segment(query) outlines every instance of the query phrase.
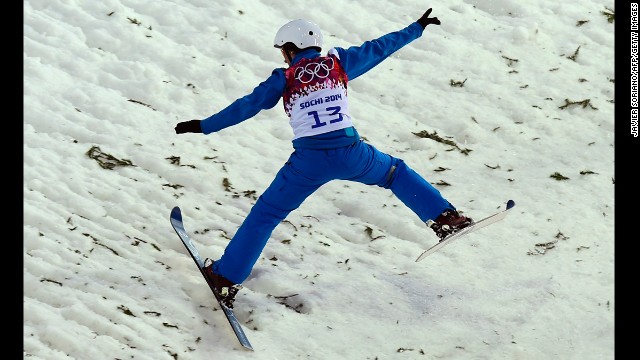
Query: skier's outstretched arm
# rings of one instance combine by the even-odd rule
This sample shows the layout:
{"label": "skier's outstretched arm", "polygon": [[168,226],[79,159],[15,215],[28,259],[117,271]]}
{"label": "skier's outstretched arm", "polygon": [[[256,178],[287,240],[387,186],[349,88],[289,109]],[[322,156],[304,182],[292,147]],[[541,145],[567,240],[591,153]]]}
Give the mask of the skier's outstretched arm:
{"label": "skier's outstretched arm", "polygon": [[176,134],[189,133],[200,133],[209,134],[237,124],[254,116],[260,111],[264,109],[269,109],[273,107],[278,103],[285,85],[284,74],[283,69],[276,69],[272,72],[271,76],[261,83],[249,94],[236,100],[225,108],[218,112],[202,120],[196,119],[178,123],[175,127]]}
{"label": "skier's outstretched arm", "polygon": [[429,24],[440,25],[441,23],[437,17],[430,17],[432,10],[430,7],[419,19],[403,29],[389,33],[378,38],[367,41],[358,46],[352,46],[346,49],[338,47],[333,48],[328,51],[336,53],[350,80],[354,79],[370,70],[391,55],[414,40],[422,36],[424,30]]}

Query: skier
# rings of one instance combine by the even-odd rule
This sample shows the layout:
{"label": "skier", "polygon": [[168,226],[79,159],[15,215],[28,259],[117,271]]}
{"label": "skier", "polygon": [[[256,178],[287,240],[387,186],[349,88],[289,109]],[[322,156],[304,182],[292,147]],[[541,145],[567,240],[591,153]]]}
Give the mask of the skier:
{"label": "skier", "polygon": [[180,122],[175,127],[176,134],[197,133],[209,134],[237,124],[256,115],[260,110],[273,108],[281,98],[293,132],[293,152],[265,191],[261,195],[229,243],[219,260],[211,262],[205,271],[226,306],[232,309],[235,296],[252,270],[274,229],[292,211],[298,208],[305,199],[324,184],[335,179],[354,181],[388,189],[432,229],[440,239],[473,223],[471,218],[464,216],[429,183],[402,160],[382,152],[362,140],[354,127],[347,100],[347,83],[370,70],[396,51],[421,36],[427,25],[441,25],[438,17],[428,17],[433,9],[429,8],[419,19],[403,29],[346,49],[338,47],[331,48],[326,55],[321,55],[323,36],[317,24],[301,19],[293,20],[282,26],[275,35],[274,46],[280,50],[288,67],[274,69],[269,77],[261,83],[249,94],[236,100],[225,108],[205,119]]}

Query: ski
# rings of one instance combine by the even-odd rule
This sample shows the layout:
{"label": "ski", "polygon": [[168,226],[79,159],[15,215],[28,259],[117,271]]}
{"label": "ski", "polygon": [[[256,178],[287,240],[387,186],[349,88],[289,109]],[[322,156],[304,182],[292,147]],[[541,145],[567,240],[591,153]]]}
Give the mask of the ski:
{"label": "ski", "polygon": [[418,262],[422,260],[429,255],[433,253],[457,239],[465,235],[492,224],[505,218],[510,210],[515,206],[515,202],[512,200],[508,200],[506,207],[506,209],[480,220],[469,226],[461,230],[446,237],[438,243],[423,252],[415,261]]}
{"label": "ski", "polygon": [[194,261],[197,265],[202,275],[205,279],[218,303],[222,309],[239,342],[245,349],[253,351],[253,348],[244,332],[240,323],[234,314],[233,309],[229,308],[223,304],[214,289],[213,285],[206,276],[204,272],[205,264],[198,251],[185,229],[180,208],[176,206],[172,209],[170,217],[171,224],[185,246]]}

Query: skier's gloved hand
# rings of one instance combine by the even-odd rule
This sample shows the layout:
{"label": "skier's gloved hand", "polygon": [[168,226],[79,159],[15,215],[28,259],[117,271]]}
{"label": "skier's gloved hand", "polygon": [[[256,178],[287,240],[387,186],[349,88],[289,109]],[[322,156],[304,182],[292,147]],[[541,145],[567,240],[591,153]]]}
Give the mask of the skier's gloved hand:
{"label": "skier's gloved hand", "polygon": [[432,17],[430,18],[429,16],[433,8],[429,8],[422,16],[421,18],[416,21],[423,27],[423,30],[427,25],[432,24],[439,25],[441,24],[440,20],[436,17]]}
{"label": "skier's gloved hand", "polygon": [[175,130],[176,134],[189,133],[202,133],[202,130],[200,125],[201,121],[202,120],[191,120],[189,121],[181,122],[176,125]]}

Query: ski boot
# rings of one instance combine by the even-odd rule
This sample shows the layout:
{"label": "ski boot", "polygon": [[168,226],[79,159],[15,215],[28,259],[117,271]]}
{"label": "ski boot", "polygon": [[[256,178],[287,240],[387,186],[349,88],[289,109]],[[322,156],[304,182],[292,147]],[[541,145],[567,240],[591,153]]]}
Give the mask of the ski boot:
{"label": "ski boot", "polygon": [[233,309],[233,302],[235,301],[235,297],[238,292],[243,286],[239,284],[235,284],[221,275],[217,274],[213,272],[213,261],[210,259],[206,259],[204,271],[206,276],[211,282],[214,286],[214,290],[218,296],[222,305],[223,305],[230,309]]}
{"label": "ski boot", "polygon": [[453,209],[447,209],[434,220],[427,221],[427,225],[434,231],[441,241],[446,237],[467,227],[474,223],[473,219],[462,215]]}

